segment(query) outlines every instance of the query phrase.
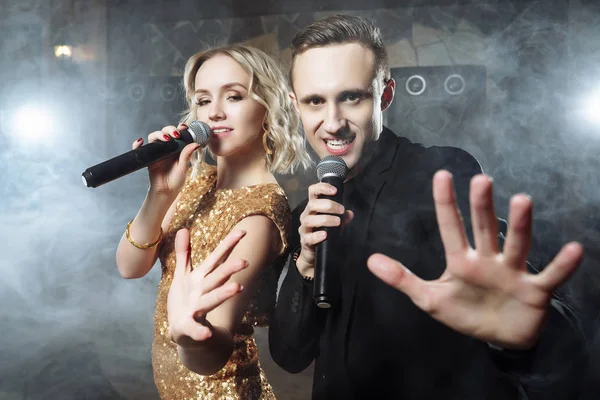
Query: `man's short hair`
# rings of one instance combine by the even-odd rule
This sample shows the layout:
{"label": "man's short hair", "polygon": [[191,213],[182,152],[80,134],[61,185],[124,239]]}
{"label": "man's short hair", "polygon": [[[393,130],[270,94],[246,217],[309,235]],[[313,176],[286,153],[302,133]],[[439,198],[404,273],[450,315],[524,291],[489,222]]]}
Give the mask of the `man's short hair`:
{"label": "man's short hair", "polygon": [[375,73],[380,84],[385,84],[390,78],[390,70],[387,51],[384,45],[380,29],[364,18],[355,16],[343,15],[334,15],[319,20],[312,23],[296,34],[291,44],[292,58],[290,70],[290,84],[293,85],[293,72],[295,57],[312,48],[323,47],[331,45],[351,43],[358,43],[373,51],[375,58]]}

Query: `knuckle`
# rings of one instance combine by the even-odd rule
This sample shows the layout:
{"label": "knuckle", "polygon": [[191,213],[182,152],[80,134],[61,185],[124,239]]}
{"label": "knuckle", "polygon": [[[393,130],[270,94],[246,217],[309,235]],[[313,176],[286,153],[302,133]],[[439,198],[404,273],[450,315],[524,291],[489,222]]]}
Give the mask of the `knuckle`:
{"label": "knuckle", "polygon": [[300,238],[300,240],[301,246],[307,245],[306,244],[306,239],[304,235],[303,234]]}
{"label": "knuckle", "polygon": [[313,213],[315,208],[315,204],[313,199],[311,199],[307,204],[304,212],[308,214],[312,214]]}
{"label": "knuckle", "polygon": [[307,232],[311,232],[315,229],[313,228],[320,226],[322,215],[315,214],[308,218],[307,218],[305,223],[306,227],[311,229],[307,229]]}
{"label": "knuckle", "polygon": [[301,229],[302,225],[303,224],[305,219],[307,215],[304,213],[301,214],[299,219],[300,225],[299,229]]}
{"label": "knuckle", "polygon": [[438,309],[436,302],[433,298],[426,296],[425,298],[421,299],[418,301],[419,305],[420,308],[425,312],[429,314],[435,313]]}
{"label": "knuckle", "polygon": [[299,226],[298,231],[301,235],[302,234],[309,231],[310,225],[312,218],[311,216],[307,215],[302,219],[300,227]]}
{"label": "knuckle", "polygon": [[329,205],[329,209],[331,213],[339,214],[341,210],[341,213],[344,213],[343,206],[339,207],[341,206],[337,203],[333,201],[331,201]]}
{"label": "knuckle", "polygon": [[309,247],[313,245],[313,233],[308,233],[302,237],[301,240],[301,246],[304,247]]}
{"label": "knuckle", "polygon": [[234,262],[229,262],[220,269],[220,278],[227,278],[234,274],[236,272],[241,268],[241,263],[238,261],[232,261]]}

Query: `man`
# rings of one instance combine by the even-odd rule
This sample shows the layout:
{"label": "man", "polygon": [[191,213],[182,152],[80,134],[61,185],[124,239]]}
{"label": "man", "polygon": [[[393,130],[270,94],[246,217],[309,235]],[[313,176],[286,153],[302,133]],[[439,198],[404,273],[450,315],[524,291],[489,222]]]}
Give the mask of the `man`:
{"label": "man", "polygon": [[[512,197],[508,229],[493,214],[492,183],[472,156],[458,148],[421,146],[399,137],[382,125],[382,112],[392,103],[395,83],[390,77],[387,54],[378,29],[363,19],[347,16],[334,16],[315,22],[296,35],[292,44],[291,93],[302,121],[308,142],[320,158],[332,154],[342,157],[350,169],[344,188],[344,206],[319,196],[331,193],[331,186],[321,182],[309,187],[308,199],[295,210],[296,235],[290,242],[291,255],[270,326],[270,348],[273,359],[284,369],[296,374],[315,362],[313,399],[573,399],[577,397],[581,369],[586,361],[583,338],[572,312],[551,293],[571,276],[583,256],[580,244],[568,244],[540,274],[528,272],[527,256],[531,239],[532,202],[525,194]],[[339,270],[339,290],[330,309],[317,308],[312,297],[316,245],[327,237],[317,228],[340,225],[344,228],[333,257],[332,271]]]}

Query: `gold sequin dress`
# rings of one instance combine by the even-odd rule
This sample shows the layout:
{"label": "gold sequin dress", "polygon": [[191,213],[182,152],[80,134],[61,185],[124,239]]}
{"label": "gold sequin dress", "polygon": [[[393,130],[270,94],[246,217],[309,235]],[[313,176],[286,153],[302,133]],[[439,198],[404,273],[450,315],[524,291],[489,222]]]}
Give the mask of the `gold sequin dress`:
{"label": "gold sequin dress", "polygon": [[210,254],[239,221],[250,215],[264,215],[271,219],[279,229],[285,247],[287,243],[286,237],[291,214],[287,199],[281,187],[276,184],[262,184],[236,189],[216,189],[216,167],[204,163],[197,177],[187,180],[168,231],[165,236],[159,255],[162,267],[162,276],[159,284],[154,323],[154,339],[152,349],[152,362],[155,383],[162,399],[176,400],[199,399],[238,400],[273,400],[275,396],[260,365],[258,351],[253,335],[253,326],[267,326],[267,317],[275,302],[277,279],[275,267],[265,268],[257,289],[243,318],[240,329],[234,335],[234,350],[226,366],[214,375],[204,376],[192,372],[180,363],[176,346],[168,337],[167,298],[176,262],[174,247],[175,233],[182,228],[188,228],[190,232],[192,266],[198,266]]}

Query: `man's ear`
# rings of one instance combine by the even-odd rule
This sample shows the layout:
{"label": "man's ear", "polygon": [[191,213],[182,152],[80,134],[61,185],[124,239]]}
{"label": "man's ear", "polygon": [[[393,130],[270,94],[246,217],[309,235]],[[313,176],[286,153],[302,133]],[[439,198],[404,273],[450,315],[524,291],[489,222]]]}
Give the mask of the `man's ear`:
{"label": "man's ear", "polygon": [[297,99],[293,91],[289,92],[289,96],[292,101],[292,102],[297,113],[299,113],[298,104]]}
{"label": "man's ear", "polygon": [[385,84],[381,100],[381,110],[383,111],[387,109],[392,104],[394,96],[395,90],[395,82],[393,78],[390,78]]}

